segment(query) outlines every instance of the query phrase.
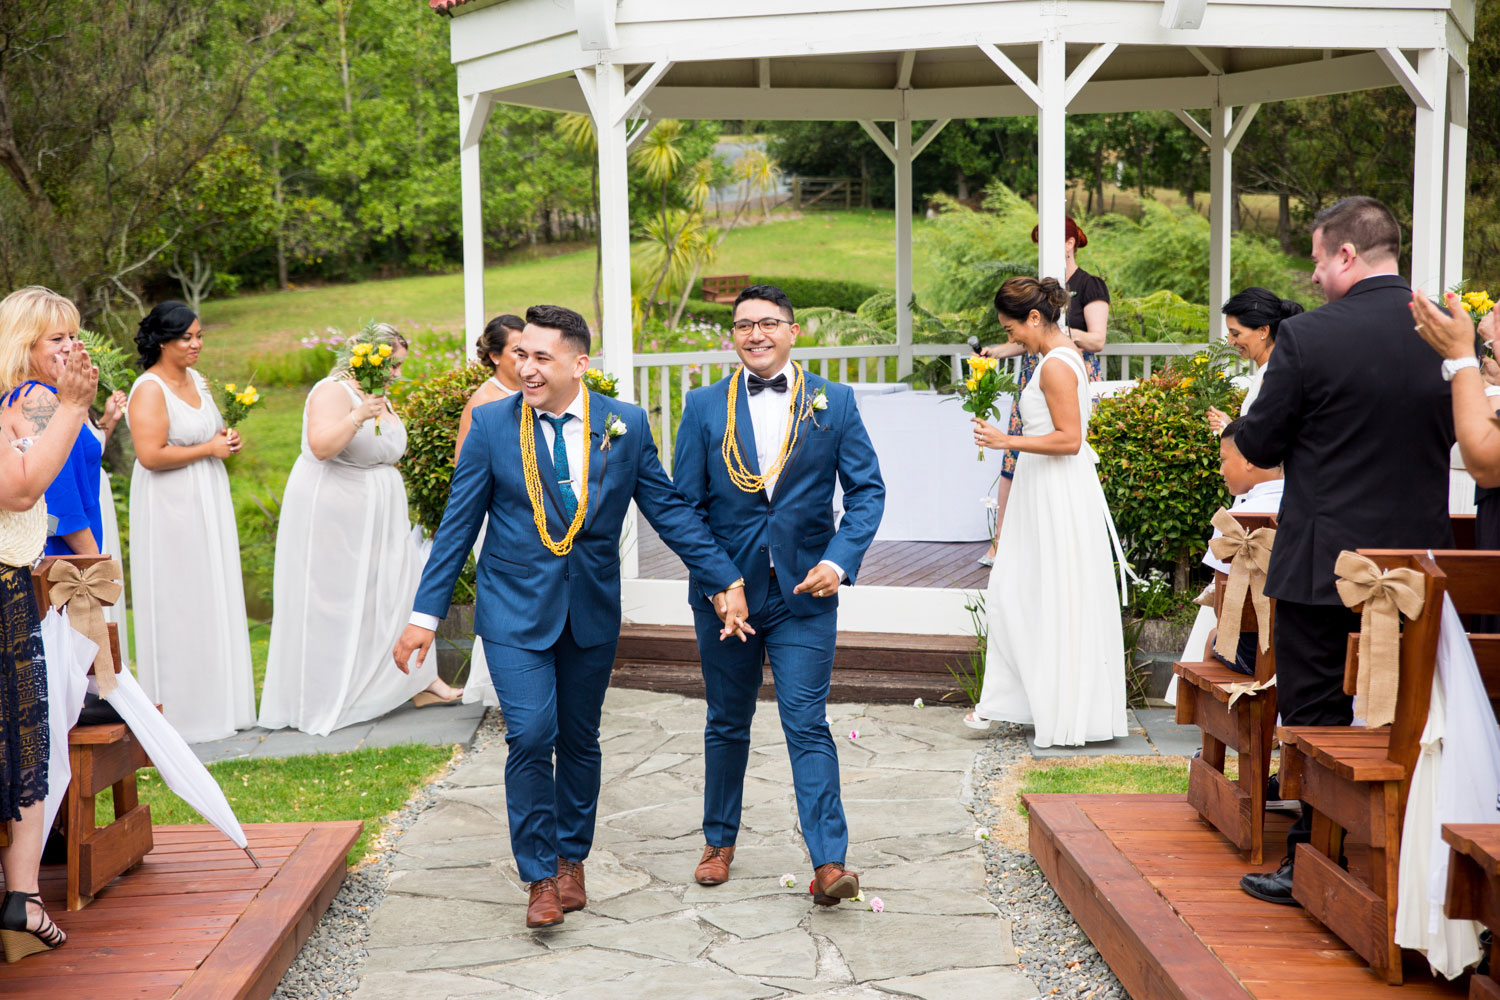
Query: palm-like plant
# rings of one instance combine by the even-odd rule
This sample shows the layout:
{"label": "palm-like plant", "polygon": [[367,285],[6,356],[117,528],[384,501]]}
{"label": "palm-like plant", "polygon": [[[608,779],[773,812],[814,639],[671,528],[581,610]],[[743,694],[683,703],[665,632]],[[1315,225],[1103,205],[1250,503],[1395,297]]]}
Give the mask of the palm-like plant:
{"label": "palm-like plant", "polygon": [[[554,128],[559,137],[576,153],[590,157],[590,193],[596,228],[600,217],[597,152],[598,146],[592,118],[588,115],[580,113],[565,113],[557,119]],[[595,239],[596,261],[593,295],[596,321],[596,329],[603,330],[601,289],[602,279],[602,246],[600,240]]]}
{"label": "palm-like plant", "polygon": [[660,197],[657,236],[648,235],[648,240],[660,241],[663,251],[663,265],[643,303],[642,322],[650,315],[662,286],[677,255],[676,246],[690,220],[691,214],[680,216],[681,227],[674,229],[669,220],[668,195],[671,186],[678,181],[686,161],[685,146],[688,132],[682,122],[674,119],[665,119],[655,125],[632,154],[632,158],[647,182],[658,186]]}

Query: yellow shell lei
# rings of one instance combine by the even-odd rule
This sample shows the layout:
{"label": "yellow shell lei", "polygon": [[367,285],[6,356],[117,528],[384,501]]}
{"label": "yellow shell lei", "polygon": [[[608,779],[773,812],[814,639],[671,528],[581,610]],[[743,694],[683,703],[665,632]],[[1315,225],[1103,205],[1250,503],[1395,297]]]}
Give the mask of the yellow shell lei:
{"label": "yellow shell lei", "polygon": [[585,519],[589,500],[588,496],[590,448],[590,416],[589,393],[586,387],[580,385],[583,401],[582,425],[583,441],[578,507],[566,534],[560,542],[554,542],[548,532],[544,502],[536,452],[533,409],[523,402],[521,408],[519,440],[526,486],[536,526],[542,542],[555,556],[564,556],[570,552],[575,538]]}
{"label": "yellow shell lei", "polygon": [[740,452],[736,430],[736,416],[738,389],[742,380],[743,364],[737,368],[728,388],[726,431],[721,446],[721,454],[732,482],[743,492],[752,493],[760,492],[779,476],[789,456],[794,449],[800,430],[801,421],[807,410],[803,367],[795,363],[790,405],[797,404],[792,410],[778,455],[769,469],[758,475],[749,471]]}

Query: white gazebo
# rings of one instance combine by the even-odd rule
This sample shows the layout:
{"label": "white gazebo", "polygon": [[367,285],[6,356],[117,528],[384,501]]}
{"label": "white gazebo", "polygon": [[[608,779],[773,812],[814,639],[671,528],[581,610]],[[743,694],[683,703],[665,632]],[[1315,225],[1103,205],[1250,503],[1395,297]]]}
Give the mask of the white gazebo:
{"label": "white gazebo", "polygon": [[[591,115],[598,136],[604,356],[621,379],[622,397],[634,398],[627,163],[630,146],[661,118],[858,120],[892,162],[896,184],[897,371],[912,371],[911,163],[951,118],[1038,117],[1039,272],[1062,276],[1065,211],[1064,123],[1066,114],[1171,110],[1209,147],[1211,160],[1210,306],[1228,298],[1230,267],[1230,179],[1235,148],[1258,109],[1267,102],[1400,85],[1416,107],[1412,283],[1435,291],[1462,278],[1468,50],[1474,31],[1474,0],[1378,0],[1364,7],[1337,0],[910,0],[879,5],[863,0],[429,0],[433,8],[451,17],[451,53],[457,69],[460,116],[466,326],[472,336],[484,327],[480,136],[496,101]],[[936,616],[967,628],[967,617],[951,599]],[[913,632],[910,604],[900,630]]]}

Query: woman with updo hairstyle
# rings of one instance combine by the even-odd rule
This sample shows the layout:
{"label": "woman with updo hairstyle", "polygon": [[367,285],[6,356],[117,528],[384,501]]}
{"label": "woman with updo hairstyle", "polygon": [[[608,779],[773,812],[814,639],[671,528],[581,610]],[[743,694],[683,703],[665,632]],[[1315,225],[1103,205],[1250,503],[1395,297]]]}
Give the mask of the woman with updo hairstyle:
{"label": "woman with updo hairstyle", "polygon": [[219,739],[254,725],[255,711],[252,672],[236,519],[224,461],[241,449],[240,434],[226,427],[207,380],[193,368],[205,344],[199,319],[184,303],[169,300],[156,306],[140,323],[136,339],[143,371],[132,387],[125,413],[136,453],[130,491],[131,577],[139,681],[172,725],[191,743]]}
{"label": "woman with updo hairstyle", "polygon": [[[1001,526],[986,599],[989,622],[986,668],[981,696],[965,722],[972,728],[988,729],[991,719],[1033,725],[1038,748],[1108,740],[1126,736],[1125,668],[1119,606],[1125,601],[1125,561],[1096,471],[1097,457],[1087,442],[1087,427],[1092,405],[1086,365],[1071,338],[1057,324],[1070,299],[1067,288],[1053,278],[1014,277],[1004,283],[994,299],[999,320],[1012,342],[1040,358],[1032,378],[1016,400],[1025,433],[1016,436],[975,417],[974,441],[982,447],[1019,452],[1007,514]],[[1123,574],[1116,591],[1115,560]]]}
{"label": "woman with updo hairstyle", "polygon": [[[517,336],[525,327],[525,320],[513,314],[501,314],[487,324],[476,346],[476,354],[480,363],[490,369],[492,374],[471,396],[462,413],[456,439],[454,458],[455,467],[472,422],[472,412],[476,407],[505,398],[521,388],[516,369],[518,358],[514,345]],[[482,639],[475,636],[463,698],[464,704],[479,703],[495,708],[499,704],[487,666]],[[474,558],[478,560],[484,540],[487,523],[487,515],[473,546]]]}
{"label": "woman with updo hairstyle", "polygon": [[379,322],[342,346],[331,373],[312,388],[305,403],[301,452],[289,475],[280,507],[274,574],[274,616],[258,722],[266,729],[292,727],[317,736],[382,716],[411,698],[418,705],[457,702],[460,692],[438,679],[435,656],[405,673],[391,669],[390,657],[416,594],[422,566],[412,536],[405,486],[396,466],[407,448],[407,429],[385,395],[369,395],[356,383],[351,366],[354,342],[371,343],[377,350],[364,363],[380,362],[398,377],[409,345],[393,326]]}
{"label": "woman with updo hairstyle", "polygon": [[[1266,366],[1274,349],[1277,332],[1282,321],[1303,312],[1305,308],[1297,301],[1280,298],[1276,293],[1261,287],[1250,287],[1232,296],[1220,309],[1225,321],[1226,341],[1241,357],[1255,365],[1254,371],[1248,376],[1247,390],[1238,412],[1239,417],[1247,414],[1260,389]],[[1220,434],[1232,418],[1216,408],[1210,408],[1207,414],[1208,424],[1215,434]]]}

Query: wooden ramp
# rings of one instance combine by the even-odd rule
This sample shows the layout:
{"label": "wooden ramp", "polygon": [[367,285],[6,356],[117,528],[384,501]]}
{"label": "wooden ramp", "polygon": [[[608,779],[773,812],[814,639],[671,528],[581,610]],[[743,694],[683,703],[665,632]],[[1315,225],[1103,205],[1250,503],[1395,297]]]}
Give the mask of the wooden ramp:
{"label": "wooden ramp", "polygon": [[1041,794],[1027,796],[1030,850],[1050,883],[1134,1000],[1338,1000],[1466,998],[1467,976],[1453,982],[1435,981],[1420,957],[1408,953],[1405,986],[1389,988],[1362,960],[1300,908],[1270,904],[1253,899],[1238,888],[1239,876],[1250,870],[1274,870],[1283,850],[1288,819],[1272,813],[1266,834],[1268,863],[1252,869],[1222,836],[1201,820],[1182,795],[1081,795]]}
{"label": "wooden ramp", "polygon": [[57,1000],[113,1000],[124,997],[187,1000],[252,1000],[269,997],[345,878],[345,856],[361,832],[362,822],[248,824],[244,827],[251,849],[264,867],[259,868],[210,826],[161,826],[154,828],[154,849],[140,865],[111,882],[85,910],[65,912],[65,872],[61,866],[42,867],[42,893],[53,918],[69,935],[68,943],[56,951],[0,966],[0,996],[27,996]]}

